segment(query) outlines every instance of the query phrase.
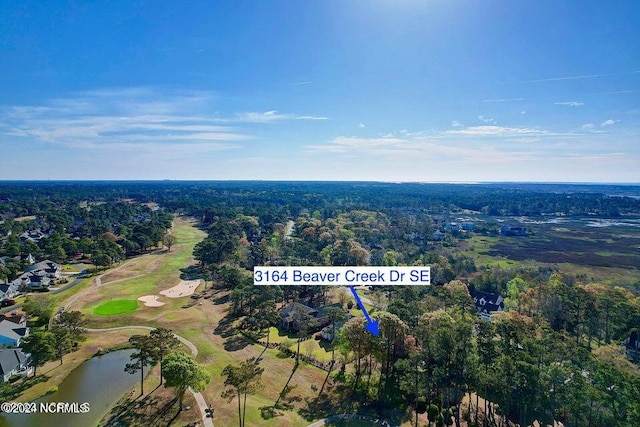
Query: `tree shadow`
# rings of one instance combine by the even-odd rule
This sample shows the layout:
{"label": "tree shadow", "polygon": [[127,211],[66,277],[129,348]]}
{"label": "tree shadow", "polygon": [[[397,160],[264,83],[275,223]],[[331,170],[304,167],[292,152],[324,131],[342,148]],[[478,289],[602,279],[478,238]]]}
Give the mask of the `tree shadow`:
{"label": "tree shadow", "polygon": [[204,276],[204,272],[200,266],[196,264],[186,267],[180,269],[181,272],[180,277],[183,280],[189,280],[202,279]]}
{"label": "tree shadow", "polygon": [[233,325],[234,319],[232,316],[228,315],[221,319],[216,327],[213,331],[213,333],[224,338],[227,338],[236,334],[236,329]]}
{"label": "tree shadow", "polygon": [[[296,387],[290,387],[289,384],[298,367],[299,367],[299,363],[295,363],[292,371],[285,385],[282,390],[279,394],[278,398],[274,404],[274,408],[279,408],[284,407],[280,404],[281,400],[285,400],[285,402],[288,398],[288,394]],[[286,409],[288,408],[283,408]]]}
{"label": "tree shadow", "polygon": [[0,384],[0,400],[4,401],[8,401],[16,399],[19,396],[25,391],[35,385],[41,382],[46,382],[50,377],[41,373],[38,377],[30,377],[12,384],[8,382]]}
{"label": "tree shadow", "polygon": [[222,296],[213,300],[213,304],[216,305],[221,305],[225,304],[229,302],[229,294],[226,294]]}
{"label": "tree shadow", "polygon": [[228,338],[225,343],[224,347],[226,351],[235,351],[240,350],[246,347],[251,344],[250,340],[241,335],[235,335]]}

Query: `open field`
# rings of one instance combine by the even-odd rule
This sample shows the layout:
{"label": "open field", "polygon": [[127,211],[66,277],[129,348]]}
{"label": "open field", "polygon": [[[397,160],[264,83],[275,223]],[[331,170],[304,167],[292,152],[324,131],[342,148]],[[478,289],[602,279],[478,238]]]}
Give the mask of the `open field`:
{"label": "open field", "polygon": [[473,258],[478,266],[487,265],[508,268],[523,265],[537,266],[542,265],[551,265],[566,273],[584,275],[592,280],[611,282],[619,280],[639,280],[640,274],[640,224],[631,220],[616,222],[595,222],[598,226],[594,226],[594,220],[586,219],[564,219],[559,222],[553,221],[533,221],[520,219],[527,228],[531,235],[514,237],[502,236],[474,236],[459,243],[462,253]]}
{"label": "open field", "polygon": [[[194,246],[205,234],[183,220],[176,220],[173,231],[178,240],[172,251],[145,255],[138,258],[131,271],[124,267],[109,278],[121,281],[109,284],[103,276],[103,287],[93,289],[70,309],[80,309],[88,318],[90,327],[108,327],[128,325],[143,325],[167,327],[194,343],[199,351],[197,360],[205,365],[212,376],[211,383],[202,393],[208,403],[215,407],[214,424],[224,426],[237,424],[237,401],[228,402],[220,397],[224,387],[224,378],[220,375],[225,366],[250,357],[259,357],[262,353],[263,383],[267,386],[247,399],[247,425],[282,426],[305,426],[309,424],[297,411],[306,405],[304,401],[315,397],[325,378],[326,372],[302,362],[290,378],[289,391],[280,401],[291,410],[276,410],[277,416],[263,420],[260,408],[273,406],[294,369],[294,360],[290,358],[278,358],[276,350],[269,350],[263,353],[264,347],[253,343],[237,333],[236,322],[228,317],[228,296],[224,293],[217,293],[212,299],[204,300],[188,308],[183,308],[184,304],[193,300],[187,297],[170,299],[162,298],[167,304],[161,307],[146,307],[142,305],[135,311],[114,316],[95,316],[92,311],[106,302],[124,299],[136,299],[145,295],[153,295],[180,282],[181,269],[193,264],[191,254]],[[194,419],[186,413],[175,422],[180,426]],[[145,276],[135,277],[141,271],[146,271]]]}

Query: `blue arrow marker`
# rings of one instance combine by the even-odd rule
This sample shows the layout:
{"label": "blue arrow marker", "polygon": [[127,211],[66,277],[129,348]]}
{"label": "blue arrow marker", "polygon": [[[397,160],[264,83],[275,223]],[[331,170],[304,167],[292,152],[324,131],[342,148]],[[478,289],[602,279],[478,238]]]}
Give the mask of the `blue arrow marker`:
{"label": "blue arrow marker", "polygon": [[359,296],[356,291],[356,290],[353,286],[349,286],[355,298],[358,305],[361,309],[367,321],[366,329],[372,334],[377,337],[379,337],[379,328],[378,321],[373,321],[367,312],[365,307],[361,301]]}

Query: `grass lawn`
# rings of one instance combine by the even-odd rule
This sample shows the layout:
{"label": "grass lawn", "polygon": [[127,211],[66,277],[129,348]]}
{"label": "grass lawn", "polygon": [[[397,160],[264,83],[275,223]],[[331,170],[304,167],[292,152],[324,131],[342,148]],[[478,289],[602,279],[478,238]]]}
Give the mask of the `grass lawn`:
{"label": "grass lawn", "polygon": [[[321,340],[316,340],[314,338],[307,340],[300,343],[300,355],[310,355],[321,361],[331,361],[331,344]],[[294,343],[289,348],[292,352],[297,352],[297,343],[295,335],[288,335],[280,331],[275,327],[271,327],[269,331],[270,336],[269,338],[271,343],[276,343],[278,344],[287,339],[292,341]],[[265,341],[266,337],[261,339]]]}
{"label": "grass lawn", "polygon": [[93,310],[94,314],[99,315],[113,315],[131,312],[136,310],[139,306],[138,301],[134,300],[114,300],[102,304],[97,307]]}
{"label": "grass lawn", "polygon": [[[161,296],[159,300],[166,304],[160,307],[147,307],[141,304],[137,310],[113,316],[94,315],[95,308],[111,307],[110,303],[119,300],[134,300],[143,295],[158,295],[159,291],[176,285],[180,280],[181,270],[195,263],[192,257],[193,248],[206,234],[185,220],[180,218],[175,220],[172,233],[177,237],[178,242],[170,252],[164,251],[138,257],[130,270],[126,266],[103,277],[101,288],[89,287],[86,293],[69,309],[82,311],[87,317],[90,327],[103,328],[128,325],[143,325],[167,327],[194,343],[198,350],[197,361],[205,366],[212,376],[211,382],[202,393],[207,403],[215,407],[214,425],[219,426],[237,425],[237,401],[222,399],[221,395],[225,387],[222,372],[225,366],[262,355],[260,365],[265,369],[262,378],[263,387],[247,399],[247,425],[272,426],[307,426],[311,422],[302,417],[297,410],[307,408],[307,402],[316,398],[327,372],[302,362],[294,372],[294,360],[290,358],[278,358],[278,350],[270,349],[263,353],[264,347],[253,343],[237,332],[237,321],[228,317],[229,304],[227,292],[217,292],[214,298],[198,300],[195,305],[185,308],[185,304],[194,301],[187,297],[173,299]],[[322,360],[330,360],[330,349],[325,349],[312,339],[307,344],[315,357]],[[274,417],[265,419],[261,408],[272,408],[287,384],[288,393],[279,400],[287,409],[277,409]],[[183,425],[198,420],[191,409],[174,420],[174,425]],[[122,332],[127,338],[135,332],[127,330]],[[301,352],[309,351],[302,342]],[[104,279],[119,280],[112,283]],[[189,351],[182,346],[181,351]],[[148,381],[154,382],[152,375]]]}
{"label": "grass lawn", "polygon": [[93,333],[89,333],[86,341],[81,344],[79,350],[64,356],[62,366],[58,360],[54,360],[47,363],[37,369],[37,376],[43,376],[46,380],[37,384],[30,388],[15,400],[22,402],[27,402],[35,399],[49,392],[54,386],[58,386],[71,371],[90,358],[100,349],[107,349],[116,345],[126,343],[132,331],[109,331],[111,332]]}
{"label": "grass lawn", "polygon": [[[177,285],[181,279],[181,270],[193,264],[192,252],[195,245],[205,236],[204,232],[194,227],[191,223],[184,219],[175,219],[172,234],[177,237],[177,242],[171,251],[161,251],[144,255],[127,262],[124,266],[107,272],[102,278],[102,287],[93,290],[91,294],[84,298],[79,308],[75,306],[71,309],[78,309],[86,315],[91,327],[111,327],[138,324],[161,324],[170,325],[169,317],[176,321],[180,321],[182,306],[192,301],[189,297],[177,298],[168,298],[160,295],[160,301],[166,304],[161,307],[148,307],[141,304],[138,310],[125,312],[120,315],[107,318],[101,317],[95,317],[96,309],[107,300],[134,300],[145,295],[159,295],[159,291]],[[205,287],[201,284],[199,291]]]}

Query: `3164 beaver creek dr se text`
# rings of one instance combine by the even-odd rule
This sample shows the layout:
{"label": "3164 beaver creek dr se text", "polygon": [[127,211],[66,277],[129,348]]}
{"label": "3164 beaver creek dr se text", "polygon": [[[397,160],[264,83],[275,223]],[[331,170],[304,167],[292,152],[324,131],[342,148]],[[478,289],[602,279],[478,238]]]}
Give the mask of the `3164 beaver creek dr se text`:
{"label": "3164 beaver creek dr se text", "polygon": [[380,285],[384,286],[395,285],[430,285],[430,268],[425,266],[415,267],[369,267],[254,267],[254,285],[316,285],[335,286],[346,285],[350,286],[367,285]]}

